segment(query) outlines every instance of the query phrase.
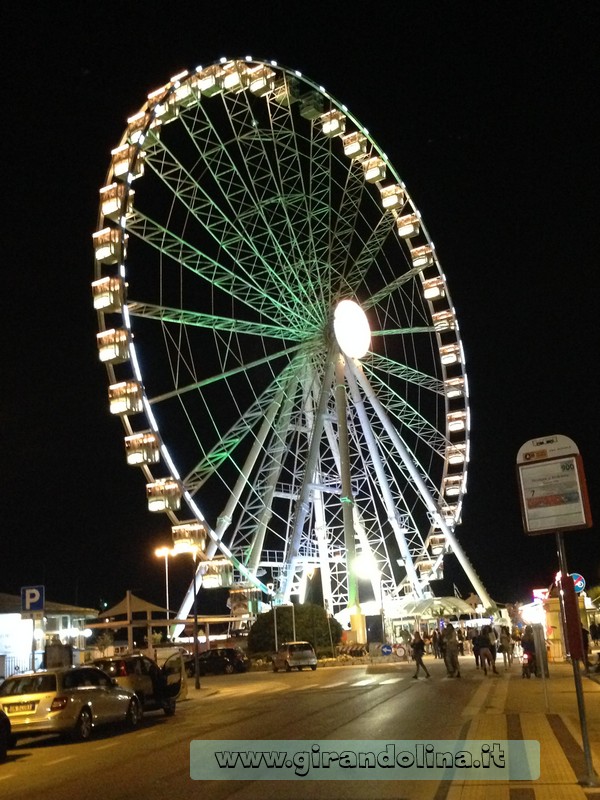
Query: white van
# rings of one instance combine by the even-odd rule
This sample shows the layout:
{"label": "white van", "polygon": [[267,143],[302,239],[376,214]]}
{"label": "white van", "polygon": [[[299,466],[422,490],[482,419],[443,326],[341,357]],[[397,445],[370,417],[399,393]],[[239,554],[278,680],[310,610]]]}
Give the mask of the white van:
{"label": "white van", "polygon": [[317,667],[317,658],[313,646],[306,641],[291,642],[283,643],[274,656],[272,660],[273,666],[273,671],[276,672],[280,669],[284,669],[289,672],[293,668],[297,668],[299,672],[305,667],[309,667],[314,671]]}

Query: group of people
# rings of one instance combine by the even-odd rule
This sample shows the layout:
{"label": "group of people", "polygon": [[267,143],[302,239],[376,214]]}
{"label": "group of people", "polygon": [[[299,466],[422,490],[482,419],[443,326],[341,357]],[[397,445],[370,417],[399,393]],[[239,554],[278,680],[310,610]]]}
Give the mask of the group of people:
{"label": "group of people", "polygon": [[[434,631],[432,637],[432,645],[435,656],[444,658],[448,676],[460,678],[459,655],[462,651],[456,629],[450,622],[441,632]],[[427,679],[431,677],[423,660],[425,652],[425,643],[420,633],[416,630],[411,645],[411,652],[416,668],[413,679],[418,679],[419,671],[423,670]]]}
{"label": "group of people", "polygon": [[[479,629],[469,628],[466,638],[461,629],[456,629],[450,622],[440,631],[434,630],[428,639],[434,658],[443,658],[448,677],[461,678],[459,659],[459,655],[464,655],[466,646],[472,651],[477,669],[481,669],[484,674],[499,674],[496,664],[498,653],[503,656],[504,669],[508,670],[513,662],[515,641],[507,626],[502,626],[498,635],[493,625],[486,625]],[[426,642],[420,632],[416,631],[411,642],[411,654],[416,668],[412,679],[418,679],[421,669],[428,679],[430,674],[423,660],[426,649]],[[533,633],[530,625],[526,626],[520,641],[524,652],[534,653]]]}

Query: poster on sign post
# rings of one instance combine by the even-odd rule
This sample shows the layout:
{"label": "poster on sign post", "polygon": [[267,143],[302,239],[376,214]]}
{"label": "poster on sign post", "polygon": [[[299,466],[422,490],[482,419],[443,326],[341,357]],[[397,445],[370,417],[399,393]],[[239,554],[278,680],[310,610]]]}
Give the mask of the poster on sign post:
{"label": "poster on sign post", "polygon": [[591,514],[581,456],[575,443],[566,436],[557,435],[531,440],[523,445],[519,451],[517,459],[521,507],[525,532],[530,535],[544,534],[592,527]]}

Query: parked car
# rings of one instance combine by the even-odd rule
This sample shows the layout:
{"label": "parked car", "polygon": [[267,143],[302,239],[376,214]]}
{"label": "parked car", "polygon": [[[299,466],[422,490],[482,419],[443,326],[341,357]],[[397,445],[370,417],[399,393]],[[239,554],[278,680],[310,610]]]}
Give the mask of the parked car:
{"label": "parked car", "polygon": [[131,690],[136,694],[144,711],[162,709],[166,715],[170,716],[174,714],[176,709],[176,699],[180,692],[184,669],[184,664],[181,654],[177,651],[165,661],[161,668],[153,660],[142,654],[121,655],[97,659],[93,663],[116,681],[118,685]]}
{"label": "parked car", "polygon": [[300,671],[305,667],[309,667],[314,671],[317,667],[317,658],[313,646],[307,641],[286,642],[280,646],[277,652],[272,659],[273,667],[273,671],[276,672],[280,669],[284,669],[289,672],[293,667]]}
{"label": "parked car", "polygon": [[[199,668],[199,674],[204,675],[208,673],[217,674],[231,674],[235,672],[243,672],[247,671],[249,665],[249,661],[240,648],[211,648],[210,650],[200,653],[198,658]],[[193,655],[185,659],[185,665],[186,671],[189,677],[195,676],[195,663]]]}
{"label": "parked car", "polygon": [[63,667],[13,675],[5,680],[0,687],[0,708],[8,716],[11,726],[11,739],[51,733],[66,734],[77,740],[87,740],[96,726],[118,722],[122,722],[133,728],[139,724],[142,716],[142,708],[134,692],[119,686],[103,671],[94,666]]}
{"label": "parked car", "polygon": [[5,712],[0,710],[0,762],[5,760],[7,755],[7,751],[11,743],[11,726],[10,721]]}

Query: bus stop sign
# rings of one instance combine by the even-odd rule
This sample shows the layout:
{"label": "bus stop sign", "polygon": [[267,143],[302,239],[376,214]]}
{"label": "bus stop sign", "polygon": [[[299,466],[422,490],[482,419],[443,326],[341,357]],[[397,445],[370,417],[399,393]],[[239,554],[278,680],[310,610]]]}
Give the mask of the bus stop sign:
{"label": "bus stop sign", "polygon": [[592,527],[592,519],[582,460],[576,445],[569,437],[557,435],[528,441],[520,449],[517,456],[517,466],[524,531],[530,535],[553,533]]}

